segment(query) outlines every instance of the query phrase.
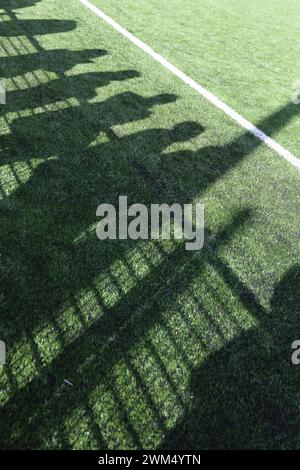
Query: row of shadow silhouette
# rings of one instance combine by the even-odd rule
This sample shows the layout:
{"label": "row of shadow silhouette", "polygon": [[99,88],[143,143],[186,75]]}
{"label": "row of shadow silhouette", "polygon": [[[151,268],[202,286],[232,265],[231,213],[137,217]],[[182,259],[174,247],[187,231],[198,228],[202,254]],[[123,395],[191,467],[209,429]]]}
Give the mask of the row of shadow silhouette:
{"label": "row of shadow silhouette", "polygon": [[[54,432],[59,433],[61,447],[71,447],[64,429],[64,417],[77,406],[86,408],[99,449],[107,445],[90,407],[88,395],[102,381],[110,383],[110,373],[117,361],[125,358],[138,340],[153,326],[164,322],[161,298],[168,297],[168,306],[176,308],[176,299],[210,263],[258,322],[258,327],[242,334],[206,360],[201,368],[191,368],[191,387],[194,397],[194,406],[187,410],[171,432],[161,424],[161,447],[172,449],[194,448],[291,447],[296,444],[300,413],[296,396],[300,383],[288,362],[287,346],[299,328],[299,306],[300,268],[296,265],[284,276],[275,289],[270,311],[266,311],[218,254],[220,249],[251,223],[251,208],[241,209],[219,234],[206,229],[206,244],[200,254],[187,254],[181,246],[168,254],[159,246],[164,262],[154,268],[125,295],[117,281],[114,286],[119,291],[119,299],[113,307],[106,308],[94,282],[101,273],[108,271],[115,260],[125,260],[125,253],[133,247],[132,242],[99,243],[95,235],[86,231],[95,221],[95,208],[102,202],[117,204],[119,194],[127,194],[130,200],[148,204],[155,202],[184,203],[199,195],[236,165],[260,144],[251,135],[244,134],[225,146],[208,146],[197,151],[164,152],[172,143],[190,140],[205,130],[198,122],[183,122],[171,128],[149,129],[119,137],[113,130],[115,126],[146,119],[160,106],[176,101],[177,95],[167,94],[146,97],[130,92],[117,94],[99,103],[89,103],[99,88],[112,82],[130,80],[140,77],[137,70],[122,70],[118,72],[91,72],[73,76],[64,75],[74,66],[106,56],[106,50],[73,51],[56,49],[0,58],[0,76],[10,78],[40,69],[58,73],[57,79],[25,89],[18,89],[8,93],[5,111],[18,113],[29,108],[41,107],[71,98],[77,98],[80,105],[16,118],[10,126],[10,134],[0,136],[0,165],[8,165],[18,181],[14,165],[18,162],[30,169],[32,177],[7,196],[3,190],[0,206],[1,292],[0,338],[5,340],[9,349],[25,337],[29,343],[39,374],[20,389],[8,363],[6,370],[13,394],[0,411],[0,448],[41,448]],[[84,289],[93,289],[103,315],[98,320],[85,326],[81,336],[69,344],[60,330],[57,317],[63,305],[69,304],[77,308],[76,294]],[[11,20],[1,24],[0,33],[8,40],[19,31],[30,39],[37,34],[69,31],[74,25],[63,21],[19,20],[12,9],[36,5],[37,1],[4,2]],[[64,348],[49,365],[42,362],[34,337],[34,331],[45,322],[52,324]],[[288,104],[258,125],[271,134],[285,125],[298,109]],[[123,417],[136,447],[142,447],[139,435],[123,410]],[[65,377],[72,378],[76,386],[63,395],[55,393]],[[198,298],[199,315],[210,315]],[[107,136],[106,142],[96,144],[101,131]],[[32,166],[32,157],[44,160],[36,167]],[[158,412],[152,400],[148,397],[155,416]],[[185,276],[175,267],[185,265]],[[114,335],[114,343],[107,342]],[[143,305],[143,315],[138,314]]]}

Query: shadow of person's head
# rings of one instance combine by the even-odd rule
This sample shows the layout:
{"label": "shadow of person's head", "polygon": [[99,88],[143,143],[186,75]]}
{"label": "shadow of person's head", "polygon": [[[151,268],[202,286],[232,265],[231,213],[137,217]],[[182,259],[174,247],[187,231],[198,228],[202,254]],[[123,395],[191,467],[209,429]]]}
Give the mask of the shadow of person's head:
{"label": "shadow of person's head", "polygon": [[292,334],[300,336],[300,265],[296,264],[287,271],[278,284],[274,292],[271,303],[272,317],[275,318],[275,325],[279,329],[278,333],[281,335],[285,335],[285,333]]}
{"label": "shadow of person's head", "polygon": [[182,142],[193,139],[194,138],[201,134],[204,130],[203,126],[198,123],[199,122],[189,121],[185,121],[174,126],[171,133],[172,133],[174,143],[175,142]]}

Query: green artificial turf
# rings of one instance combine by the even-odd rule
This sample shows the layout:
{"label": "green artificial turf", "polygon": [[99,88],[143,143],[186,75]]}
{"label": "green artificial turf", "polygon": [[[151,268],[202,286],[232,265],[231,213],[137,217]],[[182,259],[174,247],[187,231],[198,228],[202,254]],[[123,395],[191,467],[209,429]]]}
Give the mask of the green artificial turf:
{"label": "green artificial turf", "polygon": [[[300,70],[297,45],[300,32],[300,25],[298,20],[299,6],[298,0],[262,0],[186,0],[183,5],[182,0],[163,1],[157,0],[93,0],[92,2],[127,28],[182,70],[211,91],[252,122],[259,122],[271,114],[277,109],[281,109],[292,100],[294,82],[300,79]],[[263,129],[266,133],[271,133],[276,140],[293,152],[300,156],[300,113],[291,116],[286,109],[287,122],[274,131],[271,126],[265,125]]]}
{"label": "green artificial turf", "polygon": [[[53,0],[9,0],[1,2],[0,43],[0,75],[7,85],[7,105],[1,106],[0,145],[0,338],[7,344],[7,364],[0,367],[0,448],[69,449],[112,449],[299,448],[300,370],[291,363],[291,345],[300,332],[299,172],[87,10],[78,0],[60,2]],[[294,13],[297,3],[289,0],[290,10],[279,2],[264,1],[264,14],[259,14],[242,0],[170,2],[124,0],[120,2],[100,0],[94,2],[161,53],[295,153],[299,152],[299,108],[292,103],[286,86],[298,71],[292,65],[295,54],[288,46],[298,28]],[[184,251],[184,241],[99,241],[96,236],[96,207],[103,202],[117,205],[119,195],[128,195],[128,203],[205,203],[205,247],[199,252]],[[261,61],[280,74],[270,71],[266,90],[260,80],[267,72],[258,59],[261,53]],[[250,61],[249,39],[256,58]],[[279,12],[291,19],[279,21]],[[272,48],[276,28],[277,41]]]}

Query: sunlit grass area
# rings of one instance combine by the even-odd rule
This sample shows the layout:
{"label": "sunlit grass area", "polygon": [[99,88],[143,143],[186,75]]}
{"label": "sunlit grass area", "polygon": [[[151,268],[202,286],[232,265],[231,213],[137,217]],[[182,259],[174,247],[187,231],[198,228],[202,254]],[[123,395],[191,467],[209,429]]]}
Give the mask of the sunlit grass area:
{"label": "sunlit grass area", "polygon": [[[7,345],[7,364],[0,367],[0,448],[67,449],[120,449],[299,448],[300,375],[291,362],[291,345],[298,335],[300,325],[299,172],[89,12],[78,0],[8,0],[0,3],[0,76],[7,87],[7,103],[1,107],[0,134],[0,337]],[[117,13],[118,1],[94,2],[190,74],[199,81],[211,76],[211,90],[299,156],[299,141],[293,130],[299,123],[299,109],[273,80],[265,102],[257,99],[259,79],[247,96],[254,102],[247,110],[236,74],[242,70],[244,89],[248,89],[244,61],[223,68],[222,75],[229,78],[224,89],[216,78],[220,58],[207,45],[202,52],[194,43],[196,26],[178,25],[178,8],[194,22],[199,8],[208,7],[220,22],[232,14],[232,4],[244,6],[244,1],[224,2],[211,1],[165,2],[166,11],[173,5],[176,16],[156,14],[157,1],[124,1]],[[128,195],[128,203],[205,203],[205,244],[199,252],[185,251],[184,241],[164,240],[98,240],[96,233],[96,208],[103,202],[117,206],[119,195]],[[164,31],[172,31],[173,48],[166,49]],[[280,78],[287,84],[294,72]],[[145,20],[149,7],[154,15],[151,19]],[[241,43],[238,57],[242,57],[244,48]],[[255,69],[264,74],[258,62]]]}

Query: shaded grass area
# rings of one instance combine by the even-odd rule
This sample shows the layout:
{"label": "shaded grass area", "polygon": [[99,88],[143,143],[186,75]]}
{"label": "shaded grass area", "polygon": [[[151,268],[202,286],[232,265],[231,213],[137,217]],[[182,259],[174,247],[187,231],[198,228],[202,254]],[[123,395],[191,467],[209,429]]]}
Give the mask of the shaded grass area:
{"label": "shaded grass area", "polygon": [[[0,369],[0,448],[169,448],[298,448],[299,377],[290,360],[290,347],[299,330],[299,173],[208,105],[108,29],[74,0],[66,6],[52,0],[30,1],[7,2],[2,6],[0,75],[7,79],[7,104],[1,115],[1,187],[0,336],[8,346],[8,365]],[[103,202],[117,205],[119,194],[126,194],[130,203],[163,203],[202,201],[206,204],[206,244],[199,254],[186,252],[181,242],[98,241],[95,231],[97,206]],[[298,109],[287,103],[258,124],[274,134],[296,117]]]}

